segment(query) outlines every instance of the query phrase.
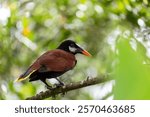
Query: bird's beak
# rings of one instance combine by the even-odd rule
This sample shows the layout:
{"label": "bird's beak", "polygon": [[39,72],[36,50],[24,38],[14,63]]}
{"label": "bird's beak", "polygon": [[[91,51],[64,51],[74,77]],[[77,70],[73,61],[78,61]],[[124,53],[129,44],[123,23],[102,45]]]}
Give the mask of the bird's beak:
{"label": "bird's beak", "polygon": [[86,56],[92,56],[88,51],[84,50],[83,50],[80,52]]}
{"label": "bird's beak", "polygon": [[79,46],[77,44],[77,48],[76,52],[79,53],[83,54],[83,55],[91,57],[92,55],[87,51],[83,49]]}

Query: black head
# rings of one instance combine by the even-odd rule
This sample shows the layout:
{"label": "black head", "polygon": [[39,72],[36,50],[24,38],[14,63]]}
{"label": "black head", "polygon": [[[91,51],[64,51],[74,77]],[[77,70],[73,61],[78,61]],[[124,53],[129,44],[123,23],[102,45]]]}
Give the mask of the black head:
{"label": "black head", "polygon": [[71,53],[75,55],[75,54],[79,53],[83,54],[87,56],[91,56],[92,55],[85,50],[78,46],[74,41],[70,40],[66,40],[62,42],[57,49],[60,49]]}

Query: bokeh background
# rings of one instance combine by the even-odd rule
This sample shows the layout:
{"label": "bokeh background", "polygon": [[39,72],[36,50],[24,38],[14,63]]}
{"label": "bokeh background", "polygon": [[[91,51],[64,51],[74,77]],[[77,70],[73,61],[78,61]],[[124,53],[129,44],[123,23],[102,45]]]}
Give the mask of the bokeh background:
{"label": "bokeh background", "polygon": [[14,83],[14,80],[27,69],[30,64],[39,56],[47,50],[54,49],[65,39],[71,39],[76,41],[80,45],[90,52],[94,56],[90,58],[81,55],[77,55],[78,63],[74,70],[70,71],[60,78],[66,83],[75,82],[83,80],[90,76],[90,78],[97,77],[104,74],[114,74],[111,76],[114,80],[109,82],[92,86],[69,92],[64,96],[59,95],[55,99],[85,99],[89,100],[98,99],[150,99],[150,24],[150,4],[148,0],[35,0],[1,0],[0,3],[0,99],[24,99],[42,91],[46,90],[45,86],[40,81],[29,83],[28,80],[18,83]]}

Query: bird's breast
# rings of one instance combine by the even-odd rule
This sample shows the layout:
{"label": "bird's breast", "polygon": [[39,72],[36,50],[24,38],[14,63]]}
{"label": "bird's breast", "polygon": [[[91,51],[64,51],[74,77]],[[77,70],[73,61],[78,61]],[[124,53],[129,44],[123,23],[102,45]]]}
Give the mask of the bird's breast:
{"label": "bird's breast", "polygon": [[69,53],[66,57],[67,62],[68,70],[73,69],[75,67],[76,63],[77,60],[76,60],[75,56]]}

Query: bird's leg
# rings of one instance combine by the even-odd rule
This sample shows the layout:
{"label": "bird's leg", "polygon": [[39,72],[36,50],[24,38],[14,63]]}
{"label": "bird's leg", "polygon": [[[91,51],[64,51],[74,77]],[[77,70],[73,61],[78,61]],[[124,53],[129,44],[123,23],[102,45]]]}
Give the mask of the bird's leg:
{"label": "bird's leg", "polygon": [[48,85],[48,82],[47,84],[46,79],[40,79],[46,86],[47,89],[52,90],[53,89],[52,86]]}
{"label": "bird's leg", "polygon": [[64,86],[65,85],[64,82],[63,82],[59,79],[56,77],[56,80],[61,84],[59,85]]}
{"label": "bird's leg", "polygon": [[[65,85],[62,81],[59,81],[61,80],[56,77],[55,79],[60,83],[58,84],[56,84],[57,89],[58,88]],[[63,97],[66,93],[67,92],[63,92],[62,90],[62,95]]]}
{"label": "bird's leg", "polygon": [[56,77],[55,79],[60,83],[55,85],[58,87],[60,87],[65,85],[63,82]]}

